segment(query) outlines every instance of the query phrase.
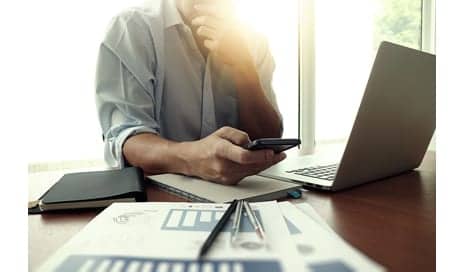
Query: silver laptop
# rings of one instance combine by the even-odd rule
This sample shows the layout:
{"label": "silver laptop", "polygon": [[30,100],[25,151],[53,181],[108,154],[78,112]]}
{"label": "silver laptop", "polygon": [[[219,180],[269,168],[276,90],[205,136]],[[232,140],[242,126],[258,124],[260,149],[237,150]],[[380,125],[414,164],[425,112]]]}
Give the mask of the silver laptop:
{"label": "silver laptop", "polygon": [[427,53],[383,41],[380,46],[349,138],[343,153],[333,159],[325,153],[287,159],[261,173],[261,175],[295,181],[307,186],[328,190],[340,190],[387,177],[396,175],[415,168],[420,165],[435,130],[435,56]]}

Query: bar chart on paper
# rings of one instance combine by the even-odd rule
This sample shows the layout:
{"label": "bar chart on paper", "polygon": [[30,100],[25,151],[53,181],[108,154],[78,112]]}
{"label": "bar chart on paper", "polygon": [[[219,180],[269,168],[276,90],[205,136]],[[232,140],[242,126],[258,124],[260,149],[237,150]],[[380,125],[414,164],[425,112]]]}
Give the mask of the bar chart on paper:
{"label": "bar chart on paper", "polygon": [[[187,231],[198,231],[207,232],[211,231],[218,222],[224,213],[224,211],[214,210],[178,209],[171,209],[168,213],[162,225],[162,230]],[[240,229],[239,227],[240,232],[254,232],[254,229],[247,217],[246,213],[242,215],[247,219],[241,220]],[[230,231],[232,226],[232,217],[224,229],[225,232]],[[262,222],[259,211],[256,210],[255,213],[259,221]]]}
{"label": "bar chart on paper", "polygon": [[158,259],[130,257],[110,256],[78,255],[72,255],[65,260],[55,271],[61,272],[62,271],[110,272],[188,272],[222,272],[226,271],[231,272],[280,272],[282,269],[279,262],[270,260],[220,260],[204,261],[173,259]]}

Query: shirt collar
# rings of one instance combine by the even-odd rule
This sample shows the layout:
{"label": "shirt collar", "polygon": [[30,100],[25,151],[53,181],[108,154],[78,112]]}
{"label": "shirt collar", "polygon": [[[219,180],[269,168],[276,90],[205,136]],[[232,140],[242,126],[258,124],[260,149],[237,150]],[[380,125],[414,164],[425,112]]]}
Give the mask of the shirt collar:
{"label": "shirt collar", "polygon": [[167,0],[166,3],[164,10],[165,24],[165,28],[169,28],[169,27],[181,24],[185,24],[177,8],[175,0]]}

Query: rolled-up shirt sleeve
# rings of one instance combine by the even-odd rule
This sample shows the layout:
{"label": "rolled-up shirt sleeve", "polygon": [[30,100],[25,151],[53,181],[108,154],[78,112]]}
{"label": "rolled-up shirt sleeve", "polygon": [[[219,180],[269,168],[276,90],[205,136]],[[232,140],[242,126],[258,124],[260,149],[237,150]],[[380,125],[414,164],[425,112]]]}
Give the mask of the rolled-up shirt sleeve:
{"label": "rolled-up shirt sleeve", "polygon": [[96,106],[104,140],[104,154],[105,160],[110,167],[121,168],[126,165],[122,149],[125,142],[129,137],[141,133],[160,133],[159,121],[155,117],[155,89],[156,79],[153,73],[156,63],[153,42],[143,21],[138,21],[132,12],[117,16],[112,22],[105,38],[100,47],[97,65],[96,78]]}

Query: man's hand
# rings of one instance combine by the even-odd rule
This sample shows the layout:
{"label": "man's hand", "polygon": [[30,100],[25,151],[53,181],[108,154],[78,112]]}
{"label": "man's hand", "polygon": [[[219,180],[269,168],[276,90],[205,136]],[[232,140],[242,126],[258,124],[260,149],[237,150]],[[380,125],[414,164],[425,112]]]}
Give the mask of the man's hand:
{"label": "man's hand", "polygon": [[207,137],[203,139],[193,142],[185,142],[188,168],[187,175],[196,176],[208,180],[227,185],[235,185],[242,179],[247,176],[254,175],[279,162],[285,158],[285,153],[274,154],[273,150],[250,151],[240,147],[250,142],[248,135],[244,132],[230,127],[223,127]]}
{"label": "man's hand", "polygon": [[196,34],[203,40],[204,45],[210,52],[216,56],[224,63],[232,66],[249,65],[252,61],[251,56],[241,34],[242,29],[239,24],[225,7],[221,6],[221,1],[216,1],[219,3],[212,3],[195,5],[194,7],[198,15],[194,17],[191,23],[196,29]]}

